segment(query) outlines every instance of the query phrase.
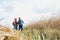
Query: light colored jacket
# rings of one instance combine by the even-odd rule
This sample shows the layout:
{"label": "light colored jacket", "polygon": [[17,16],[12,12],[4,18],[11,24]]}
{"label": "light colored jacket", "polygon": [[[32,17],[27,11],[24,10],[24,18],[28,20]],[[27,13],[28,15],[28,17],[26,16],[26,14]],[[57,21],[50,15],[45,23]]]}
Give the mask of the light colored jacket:
{"label": "light colored jacket", "polygon": [[23,25],[24,21],[23,23],[23,20],[18,20],[18,24],[21,25]]}

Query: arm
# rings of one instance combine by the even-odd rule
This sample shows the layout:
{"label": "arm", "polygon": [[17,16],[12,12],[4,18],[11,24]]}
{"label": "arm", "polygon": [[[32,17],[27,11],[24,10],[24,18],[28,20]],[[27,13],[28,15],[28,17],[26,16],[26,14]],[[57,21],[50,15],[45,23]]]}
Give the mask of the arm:
{"label": "arm", "polygon": [[14,25],[14,22],[11,24]]}
{"label": "arm", "polygon": [[22,22],[23,23],[24,23],[23,19]]}

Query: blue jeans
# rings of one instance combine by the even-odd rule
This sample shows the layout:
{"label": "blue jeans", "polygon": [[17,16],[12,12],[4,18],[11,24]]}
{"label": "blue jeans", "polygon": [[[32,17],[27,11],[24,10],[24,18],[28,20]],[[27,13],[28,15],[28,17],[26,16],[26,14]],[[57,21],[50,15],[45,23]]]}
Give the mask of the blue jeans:
{"label": "blue jeans", "polygon": [[19,26],[14,25],[14,29],[17,30],[18,28],[17,27]]}

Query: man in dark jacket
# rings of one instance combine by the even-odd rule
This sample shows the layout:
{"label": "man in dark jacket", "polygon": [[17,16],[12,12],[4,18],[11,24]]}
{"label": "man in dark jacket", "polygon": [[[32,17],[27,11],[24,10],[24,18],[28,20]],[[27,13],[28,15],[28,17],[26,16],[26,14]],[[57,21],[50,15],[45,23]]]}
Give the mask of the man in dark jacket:
{"label": "man in dark jacket", "polygon": [[21,20],[20,16],[18,21],[19,27],[19,31],[21,28],[21,32],[23,29],[23,22],[24,24],[23,20]]}
{"label": "man in dark jacket", "polygon": [[19,29],[18,28],[18,23],[16,17],[15,19],[12,24],[13,24],[15,30]]}

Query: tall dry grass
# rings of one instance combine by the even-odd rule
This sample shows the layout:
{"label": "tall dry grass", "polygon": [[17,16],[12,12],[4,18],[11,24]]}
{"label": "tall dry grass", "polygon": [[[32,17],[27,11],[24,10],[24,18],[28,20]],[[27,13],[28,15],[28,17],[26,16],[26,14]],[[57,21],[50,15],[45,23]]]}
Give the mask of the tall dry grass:
{"label": "tall dry grass", "polygon": [[[39,22],[34,22],[26,26],[23,31],[16,32],[18,33],[15,35],[19,35],[15,37],[14,35],[14,37],[10,36],[9,35],[7,40],[20,40],[18,39],[23,40],[60,40],[60,17],[52,17],[47,19],[46,19],[38,21]],[[10,30],[6,28],[1,29],[1,28],[0,26],[0,31],[9,32],[10,34],[12,30]]]}
{"label": "tall dry grass", "polygon": [[19,32],[15,30],[2,26],[0,26],[0,40],[19,40]]}
{"label": "tall dry grass", "polygon": [[43,29],[47,28],[56,29],[60,29],[60,17],[51,17],[53,18],[44,19],[46,20],[41,20],[37,22],[35,22],[26,26],[28,27],[25,29],[40,29],[38,30],[45,28]]}
{"label": "tall dry grass", "polygon": [[46,20],[41,20],[37,22],[35,22],[31,24],[27,25],[28,26],[24,29],[23,33],[24,35],[23,39],[24,38],[23,40],[60,40],[60,17],[51,17],[53,18],[44,19]]}

